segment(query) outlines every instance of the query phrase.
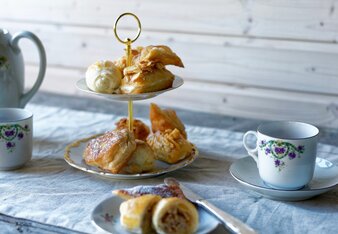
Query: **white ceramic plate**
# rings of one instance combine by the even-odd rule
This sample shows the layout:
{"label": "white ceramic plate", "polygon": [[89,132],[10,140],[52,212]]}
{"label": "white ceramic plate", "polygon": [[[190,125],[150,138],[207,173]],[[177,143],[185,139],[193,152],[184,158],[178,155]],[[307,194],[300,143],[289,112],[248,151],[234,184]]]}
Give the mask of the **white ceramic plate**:
{"label": "white ceramic plate", "polygon": [[177,88],[183,85],[184,82],[182,78],[175,76],[175,78],[172,87],[170,88],[154,92],[145,93],[139,94],[110,94],[98,93],[91,90],[87,87],[85,79],[80,79],[82,80],[77,81],[76,86],[79,90],[92,94],[112,100],[119,101],[140,100],[142,100],[152,98],[159,95],[163,93]]}
{"label": "white ceramic plate", "polygon": [[80,140],[78,142],[70,144],[66,148],[66,152],[64,157],[67,163],[73,167],[90,173],[109,178],[113,179],[130,180],[141,179],[159,176],[160,175],[180,169],[192,163],[198,156],[198,152],[197,148],[193,145],[193,150],[190,156],[183,160],[175,164],[169,164],[156,160],[155,163],[155,170],[151,172],[144,173],[138,174],[113,174],[109,172],[103,170],[97,167],[87,165],[83,159],[82,155],[89,140],[93,138],[93,137]]}
{"label": "white ceramic plate", "polygon": [[[105,231],[112,233],[125,234],[129,234],[120,224],[120,214],[119,210],[120,204],[124,201],[117,196],[113,196],[101,202],[95,207],[92,213],[91,218],[93,223],[99,228]],[[196,234],[203,234],[208,233],[215,229],[219,223],[217,219],[202,209],[198,207],[199,217],[199,226]]]}
{"label": "white ceramic plate", "polygon": [[314,175],[312,181],[308,185],[303,188],[299,190],[290,191],[284,190],[279,190],[271,188],[264,184],[260,177],[256,164],[251,157],[246,157],[238,160],[233,163],[230,167],[230,172],[233,177],[242,184],[250,188],[268,198],[276,200],[289,201],[298,201],[308,199],[310,198],[326,192],[334,188],[338,183],[338,167],[329,161],[321,158],[316,158],[316,165]]}

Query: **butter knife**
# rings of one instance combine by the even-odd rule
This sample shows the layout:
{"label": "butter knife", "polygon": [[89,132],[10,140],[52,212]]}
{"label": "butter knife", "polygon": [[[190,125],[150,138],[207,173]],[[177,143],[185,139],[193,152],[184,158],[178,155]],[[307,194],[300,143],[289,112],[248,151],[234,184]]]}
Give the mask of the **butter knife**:
{"label": "butter knife", "polygon": [[230,231],[234,233],[247,234],[253,234],[257,233],[256,231],[238,219],[223,211],[212,204],[195,193],[183,185],[181,184],[174,178],[169,177],[164,179],[164,183],[167,185],[176,185],[180,187],[180,188],[183,192],[186,198],[192,202],[197,204],[212,214],[221,221],[226,228]]}

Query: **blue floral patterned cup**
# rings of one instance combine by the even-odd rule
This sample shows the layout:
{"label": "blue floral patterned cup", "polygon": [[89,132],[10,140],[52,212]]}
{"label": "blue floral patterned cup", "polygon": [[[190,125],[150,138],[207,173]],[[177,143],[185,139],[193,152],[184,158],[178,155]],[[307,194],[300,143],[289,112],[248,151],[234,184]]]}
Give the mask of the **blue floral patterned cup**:
{"label": "blue floral patterned cup", "polygon": [[[291,190],[296,190],[302,188],[312,180],[315,164],[317,149],[317,142],[319,131],[315,126],[309,124],[298,122],[290,122],[283,121],[279,122],[272,122],[261,124],[256,131],[249,131],[244,134],[243,139],[243,144],[249,154],[255,161],[257,165],[261,179],[269,186],[276,189]],[[251,149],[247,143],[248,135],[253,135],[257,138],[256,147]]]}
{"label": "blue floral patterned cup", "polygon": [[33,117],[32,113],[26,110],[17,108],[0,108],[0,170],[11,170],[16,169],[21,167],[31,159],[32,155],[32,141]]}

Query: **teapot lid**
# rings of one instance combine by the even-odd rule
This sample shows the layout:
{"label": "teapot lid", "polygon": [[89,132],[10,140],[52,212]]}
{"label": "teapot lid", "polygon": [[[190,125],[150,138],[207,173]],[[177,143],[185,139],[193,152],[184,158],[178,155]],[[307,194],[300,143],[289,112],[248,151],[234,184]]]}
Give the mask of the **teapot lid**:
{"label": "teapot lid", "polygon": [[9,33],[7,29],[1,29],[0,27],[0,35],[3,34],[8,34]]}
{"label": "teapot lid", "polygon": [[9,40],[7,39],[10,38],[10,35],[8,30],[6,29],[1,29],[0,27],[0,43],[3,43]]}

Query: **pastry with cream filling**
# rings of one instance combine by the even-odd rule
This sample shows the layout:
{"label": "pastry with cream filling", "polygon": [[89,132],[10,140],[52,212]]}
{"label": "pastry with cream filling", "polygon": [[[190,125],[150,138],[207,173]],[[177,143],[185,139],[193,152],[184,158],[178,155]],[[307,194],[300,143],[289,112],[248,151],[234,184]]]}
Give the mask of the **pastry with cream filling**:
{"label": "pastry with cream filling", "polygon": [[87,87],[91,90],[96,92],[103,93],[111,94],[115,92],[119,89],[121,83],[122,77],[122,71],[116,66],[115,66],[113,62],[109,61],[105,60],[107,61],[99,61],[89,66],[86,72],[86,81]]}
{"label": "pastry with cream filling", "polygon": [[185,138],[176,127],[174,130],[166,130],[163,132],[158,131],[149,135],[147,139],[147,142],[154,152],[156,159],[166,162],[171,164],[176,163],[192,155],[193,149],[193,145],[188,141]]}

